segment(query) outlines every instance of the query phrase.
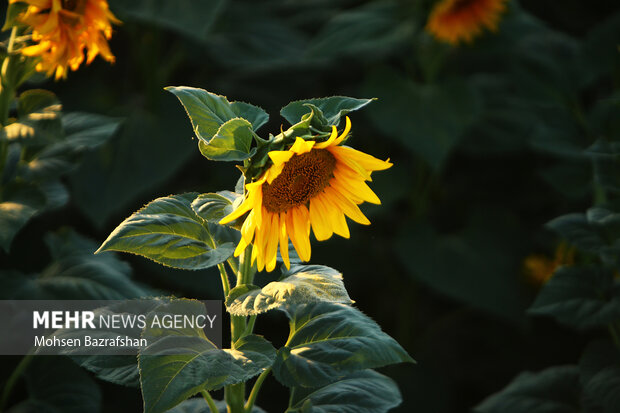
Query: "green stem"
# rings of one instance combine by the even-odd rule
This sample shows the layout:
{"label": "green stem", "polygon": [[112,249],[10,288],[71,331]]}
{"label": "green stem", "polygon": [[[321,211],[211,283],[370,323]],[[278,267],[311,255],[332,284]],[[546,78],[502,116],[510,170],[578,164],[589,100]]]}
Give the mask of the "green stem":
{"label": "green stem", "polygon": [[257,317],[257,315],[253,315],[251,316],[250,316],[249,320],[246,326],[246,329],[244,333],[244,337],[246,335],[252,334],[254,327],[255,321]]}
{"label": "green stem", "polygon": [[[3,61],[0,71],[0,129],[8,125],[10,105],[14,98],[17,86],[13,84],[15,80],[15,76],[11,73],[14,66],[14,54],[15,42],[17,35],[17,28],[15,25],[12,29],[7,49],[7,55]],[[8,150],[8,142],[5,138],[0,141],[0,178],[1,180],[5,167]]]}
{"label": "green stem", "polygon": [[226,299],[229,293],[230,289],[230,287],[228,275],[225,267],[223,263],[219,263],[218,266],[222,282],[224,297]]}
{"label": "green stem", "polygon": [[248,413],[252,411],[255,402],[261,387],[264,381],[269,374],[272,368],[268,368],[258,377],[251,391],[250,395],[246,404],[245,405],[245,412]]}
{"label": "green stem", "polygon": [[200,392],[202,394],[212,413],[219,413],[219,410],[215,404],[214,400],[211,396],[207,391],[204,390]]}
{"label": "green stem", "polygon": [[32,360],[33,356],[32,354],[27,354],[29,355],[24,356],[20,362],[13,371],[13,372],[7,381],[2,393],[0,400],[0,411],[4,411],[7,404],[13,388],[18,379],[19,379]]}
{"label": "green stem", "polygon": [[[245,409],[244,405],[245,401],[245,383],[230,385],[225,387],[224,397],[227,404],[228,413],[244,413]],[[239,258],[239,268],[237,272],[237,279],[236,286],[244,285],[252,282],[254,272],[251,260],[250,249],[246,248]],[[235,349],[235,344],[239,338],[243,337],[247,330],[246,317],[231,315],[231,347]]]}

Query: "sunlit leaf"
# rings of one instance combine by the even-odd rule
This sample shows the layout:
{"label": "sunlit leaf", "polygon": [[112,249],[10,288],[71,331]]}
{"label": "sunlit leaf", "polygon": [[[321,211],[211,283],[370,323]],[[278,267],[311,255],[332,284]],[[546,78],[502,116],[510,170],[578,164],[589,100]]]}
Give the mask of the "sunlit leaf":
{"label": "sunlit leaf", "polygon": [[321,113],[325,118],[327,125],[334,125],[338,126],[341,118],[349,113],[360,109],[372,102],[374,99],[359,99],[341,96],[335,96],[331,97],[309,99],[292,102],[282,108],[280,113],[291,125],[295,125],[302,120],[302,116],[311,112],[311,108],[305,104],[313,105],[320,109]]}
{"label": "sunlit leaf", "polygon": [[235,118],[224,122],[213,137],[209,139],[203,139],[200,130],[200,126],[197,126],[196,133],[200,139],[199,144],[200,151],[207,159],[218,161],[241,161],[249,158],[254,154],[256,150],[251,150],[251,145],[253,141],[252,125],[247,120],[239,118]]}
{"label": "sunlit leaf", "polygon": [[353,302],[348,295],[342,280],[342,274],[329,267],[314,265],[307,266],[301,265],[292,265],[290,270],[285,272],[279,281],[271,282],[262,288],[254,286],[245,285],[233,288],[227,298],[226,303],[228,312],[234,315],[255,315],[287,305],[301,304],[325,301],[329,302],[349,304]]}
{"label": "sunlit leaf", "polygon": [[203,220],[196,215],[191,206],[192,201],[198,196],[194,193],[175,195],[156,199],[135,213],[120,224],[110,235],[97,252],[110,250],[127,252],[143,256],[164,265],[176,268],[196,270],[211,267],[226,260],[232,253],[235,246],[231,243],[216,245]]}

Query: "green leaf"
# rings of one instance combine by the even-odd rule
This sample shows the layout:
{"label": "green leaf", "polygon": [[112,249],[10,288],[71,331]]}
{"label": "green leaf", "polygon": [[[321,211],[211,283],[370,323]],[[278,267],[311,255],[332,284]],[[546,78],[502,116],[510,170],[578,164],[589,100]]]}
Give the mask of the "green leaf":
{"label": "green leaf", "polygon": [[251,123],[253,130],[257,130],[261,126],[268,121],[268,115],[261,108],[242,102],[229,102],[226,97],[214,94],[202,89],[187,87],[167,87],[166,89],[177,97],[185,108],[194,128],[196,135],[203,140],[207,141],[218,133],[220,127],[230,120],[237,118],[242,118]]}
{"label": "green leaf", "polygon": [[223,218],[233,212],[234,208],[233,207],[234,202],[243,198],[240,194],[228,191],[219,191],[221,192],[203,194],[199,195],[192,203],[192,207],[196,214],[207,222],[218,222]]}
{"label": "green leaf", "polygon": [[477,205],[476,211],[460,226],[451,231],[440,232],[427,221],[406,223],[402,226],[395,248],[401,262],[411,276],[439,292],[474,307],[512,321],[521,321],[526,304],[521,301],[522,281],[514,270],[522,264],[523,256],[520,250],[526,239],[518,225],[516,217],[504,211],[499,211],[488,205]]}
{"label": "green leaf", "polygon": [[[124,348],[119,349],[119,354],[114,353],[114,348],[109,349],[111,354],[101,354],[102,349],[95,347],[82,347],[78,347],[58,349],[42,347],[38,349],[37,355],[50,353],[67,355],[79,365],[95,374],[99,379],[116,384],[135,387],[139,387],[139,375],[137,355],[124,354]],[[165,299],[150,298],[145,299],[116,302],[108,306],[98,308],[93,310],[96,320],[101,316],[107,317],[129,315],[135,316],[148,313],[169,300]],[[60,339],[83,338],[86,334],[99,339],[114,339],[120,335],[126,336],[135,339],[141,339],[141,328],[116,328],[108,329],[104,327],[97,328],[96,330],[75,328],[57,330],[51,335]]]}
{"label": "green leaf", "polygon": [[335,96],[331,97],[309,99],[292,102],[282,108],[280,113],[292,126],[302,121],[303,116],[311,112],[311,108],[306,104],[310,104],[318,108],[324,116],[328,126],[333,125],[338,126],[341,118],[349,113],[360,109],[372,102],[374,99],[359,99],[341,96]]}
{"label": "green leaf", "polygon": [[124,21],[135,21],[153,24],[175,31],[193,40],[204,41],[211,27],[224,8],[225,2],[221,0],[205,0],[198,2],[191,0],[178,0],[173,3],[166,0],[137,0],[129,2],[121,0],[110,0],[110,9]]}
{"label": "green leaf", "polygon": [[328,302],[351,304],[352,302],[344,286],[341,273],[329,267],[314,265],[307,266],[301,265],[292,265],[290,270],[284,273],[281,279],[270,283],[261,289],[260,287],[243,285],[232,289],[226,300],[227,311],[233,315],[241,315],[245,316],[258,314],[287,305],[319,302],[323,301]]}
{"label": "green leaf", "polygon": [[584,352],[579,362],[580,378],[583,389],[582,403],[584,407],[584,411],[591,412],[612,413],[620,411],[620,354],[615,346],[610,341],[596,341],[589,344]]}
{"label": "green leaf", "polygon": [[524,372],[519,375],[503,390],[489,397],[474,409],[474,413],[521,413],[525,412],[532,413],[577,413],[581,412],[579,397],[581,391],[579,383],[579,373],[576,366],[561,366],[547,369],[537,373]]}
{"label": "green leaf", "polygon": [[312,387],[321,386],[335,381],[359,370],[378,367],[401,362],[415,362],[393,338],[383,332],[374,321],[355,308],[342,304],[320,302],[293,306],[287,310],[290,320],[291,333],[287,342],[279,351],[273,367],[275,377],[283,384],[290,387],[297,386]]}
{"label": "green leaf", "polygon": [[110,235],[97,252],[110,250],[126,252],[143,256],[161,264],[176,268],[196,270],[214,266],[226,260],[233,252],[235,246],[231,243],[216,245],[200,217],[196,215],[191,206],[198,194],[192,193],[181,195],[175,195],[156,199],[122,222]]}
{"label": "green leaf", "polygon": [[[212,413],[205,400],[201,397],[194,398],[188,399],[168,411],[168,413]],[[218,409],[218,413],[228,413],[227,405],[225,401],[215,400],[215,404]],[[250,413],[266,413],[264,410],[255,405],[254,405]]]}
{"label": "green leaf", "polygon": [[556,218],[548,223],[547,227],[553,230],[566,239],[574,246],[585,251],[601,254],[603,259],[613,263],[618,260],[617,255],[620,251],[620,215],[603,208],[594,207],[588,210],[586,214],[569,214]]}
{"label": "green leaf", "polygon": [[[203,390],[214,390],[230,384],[240,383],[245,381],[271,366],[276,350],[263,338],[256,336],[246,336],[234,345],[236,349],[220,350],[204,336],[202,329],[190,329],[178,330],[164,329],[160,330],[147,328],[143,333],[143,337],[149,337],[149,346],[140,351],[139,363],[142,391],[146,413],[155,413],[167,411],[193,395]],[[182,307],[182,314],[204,314],[204,308],[199,301],[179,300],[173,305]],[[166,313],[170,312],[169,306]]]}
{"label": "green leaf", "polygon": [[312,57],[323,59],[328,58],[343,58],[343,55],[355,59],[366,59],[379,60],[392,51],[400,44],[410,40],[414,26],[410,20],[401,19],[399,15],[401,11],[396,2],[388,1],[366,3],[359,7],[342,10],[326,23],[312,40],[307,53]]}
{"label": "green leaf", "polygon": [[7,272],[0,272],[0,298],[7,299],[51,300],[110,300],[141,297],[151,295],[151,291],[138,285],[131,280],[131,267],[125,262],[118,259],[115,254],[93,255],[97,245],[91,240],[81,236],[70,230],[65,230],[57,233],[46,235],[46,241],[51,251],[54,261],[39,274],[18,274]]}
{"label": "green leaf", "polygon": [[60,103],[55,94],[47,90],[41,89],[29,89],[20,94],[17,104],[17,113],[19,118],[24,118],[32,114],[38,115],[50,112],[59,112],[60,107]]}
{"label": "green leaf", "polygon": [[[362,370],[336,382],[320,388],[312,389],[304,389],[294,388],[291,400],[294,404],[290,405],[285,413],[329,413],[333,412],[346,413],[383,413],[399,405],[402,401],[401,395],[395,382],[391,379],[372,370]],[[303,398],[296,397],[298,392],[303,394]]]}
{"label": "green leaf", "polygon": [[387,68],[372,73],[367,80],[363,93],[379,97],[378,103],[369,112],[371,119],[379,131],[395,140],[423,159],[436,170],[441,169],[447,158],[477,118],[480,111],[480,101],[476,92],[470,84],[462,80],[454,79],[431,84],[425,84],[414,82]]}
{"label": "green leaf", "polygon": [[202,155],[211,160],[218,161],[241,161],[250,158],[256,151],[256,149],[251,150],[251,146],[253,139],[252,125],[247,120],[239,118],[234,118],[222,124],[215,135],[210,139],[206,139],[201,135],[200,125],[196,126],[196,132],[199,138],[199,148]]}
{"label": "green leaf", "polygon": [[25,401],[9,409],[9,413],[32,412],[46,412],[81,413],[86,412],[97,413],[101,411],[102,396],[98,386],[87,373],[66,358],[62,357],[47,356],[45,357],[34,357],[27,369],[25,375],[29,398]]}
{"label": "green leaf", "polygon": [[591,327],[603,326],[620,319],[620,294],[618,294],[618,286],[615,285],[612,271],[595,267],[561,267],[543,288],[528,311],[529,314],[551,316],[561,323],[580,329],[585,329]]}
{"label": "green leaf", "polygon": [[16,184],[4,189],[3,200],[0,204],[0,246],[8,253],[13,239],[18,232],[25,226],[27,222],[39,212],[45,206],[45,197],[41,190],[32,185]]}

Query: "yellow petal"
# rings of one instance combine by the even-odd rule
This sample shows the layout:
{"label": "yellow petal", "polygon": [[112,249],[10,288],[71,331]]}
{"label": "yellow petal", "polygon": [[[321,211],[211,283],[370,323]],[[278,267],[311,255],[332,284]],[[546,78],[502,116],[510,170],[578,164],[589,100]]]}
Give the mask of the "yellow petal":
{"label": "yellow petal", "polygon": [[289,270],[290,268],[290,263],[288,246],[287,223],[287,212],[281,212],[280,215],[280,232],[279,236],[280,250],[280,254],[284,263]]}
{"label": "yellow petal", "polygon": [[245,250],[248,245],[248,244],[244,239],[242,236],[234,252],[234,256],[237,257]]}
{"label": "yellow petal", "polygon": [[381,202],[377,195],[372,191],[364,181],[350,179],[335,170],[334,173],[335,179],[332,179],[330,183],[332,186],[336,186],[340,193],[345,191],[354,196],[358,197],[367,202],[379,205],[381,204]]}
{"label": "yellow petal", "polygon": [[351,122],[348,116],[346,118],[346,122],[344,131],[343,132],[340,136],[334,143],[336,146],[341,144],[343,140],[347,137],[351,129]]}
{"label": "yellow petal", "polygon": [[309,238],[309,223],[308,212],[305,206],[302,205],[290,210],[287,216],[287,224],[288,232],[295,248],[300,258],[304,261],[309,261],[311,256],[311,250]]}
{"label": "yellow petal", "polygon": [[288,150],[294,153],[299,155],[300,154],[306,153],[311,151],[315,143],[315,141],[307,141],[299,137],[297,137],[295,142],[291,148]]}
{"label": "yellow petal", "polygon": [[322,204],[320,200],[320,196],[317,196],[310,200],[310,207],[309,212],[312,229],[314,233],[317,240],[322,241],[329,239],[333,233],[327,213],[324,209]]}
{"label": "yellow petal", "polygon": [[277,249],[279,237],[279,232],[280,228],[279,223],[279,214],[275,214],[271,213],[269,219],[269,227],[267,235],[266,243],[265,256],[266,270],[269,272],[274,270],[276,265],[277,253]]}
{"label": "yellow petal", "polygon": [[330,136],[329,139],[324,142],[318,143],[317,142],[314,146],[315,149],[323,149],[327,147],[332,145],[337,138],[337,130],[336,126],[332,126],[332,131]]}
{"label": "yellow petal", "polygon": [[333,203],[331,201],[328,196],[322,194],[321,200],[327,211],[334,233],[348,239],[350,235],[349,229],[344,215],[340,208]]}
{"label": "yellow petal", "polygon": [[369,225],[370,221],[366,218],[357,205],[345,196],[333,188],[331,187],[325,188],[325,192],[332,202],[336,204],[348,217],[359,223],[363,225]]}
{"label": "yellow petal", "polygon": [[340,158],[344,158],[352,160],[362,167],[368,171],[372,171],[383,170],[390,168],[393,164],[389,161],[383,161],[365,153],[346,146],[340,146],[338,147],[331,148],[332,153],[337,152]]}

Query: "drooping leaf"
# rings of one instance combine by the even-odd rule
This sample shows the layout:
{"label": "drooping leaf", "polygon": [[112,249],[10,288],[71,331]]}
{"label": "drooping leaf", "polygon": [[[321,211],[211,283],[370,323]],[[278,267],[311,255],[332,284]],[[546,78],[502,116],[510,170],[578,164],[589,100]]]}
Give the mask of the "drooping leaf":
{"label": "drooping leaf", "polygon": [[280,113],[291,125],[295,125],[301,121],[303,116],[311,112],[311,108],[307,104],[312,105],[320,109],[321,113],[325,118],[327,125],[334,125],[338,126],[341,118],[349,113],[360,109],[372,102],[374,99],[359,99],[342,96],[335,96],[331,97],[309,99],[292,102],[282,108]]}
{"label": "drooping leaf", "polygon": [[291,333],[287,342],[279,351],[273,367],[275,377],[283,384],[290,387],[294,386],[315,387],[331,383],[356,371],[403,362],[414,362],[407,353],[395,340],[382,331],[374,321],[355,308],[342,304],[320,302],[293,306],[286,310],[290,320]]}
{"label": "drooping leaf", "polygon": [[21,2],[14,3],[10,3],[8,7],[4,24],[1,30],[3,31],[8,30],[12,27],[18,23],[17,18],[22,12],[26,11],[28,4]]}
{"label": "drooping leaf", "polygon": [[[148,328],[149,320],[143,333],[143,337],[148,337],[150,345],[140,351],[139,362],[142,392],[145,405],[145,413],[155,413],[167,411],[202,390],[211,390],[218,389],[226,385],[243,382],[271,366],[276,351],[263,337],[247,336],[235,344],[235,349],[220,350],[208,339],[200,328],[171,329],[160,329]],[[181,300],[174,305],[182,305],[183,314],[201,314],[205,309],[199,301]]]}
{"label": "drooping leaf", "polygon": [[[322,387],[313,389],[304,389],[294,388],[291,403],[285,413],[329,413],[333,412],[348,413],[381,413],[386,412],[400,404],[402,400],[401,395],[395,382],[391,379],[372,370],[364,370],[354,373],[340,380]],[[301,393],[304,397],[296,397],[297,393]]]}
{"label": "drooping leaf", "polygon": [[252,126],[253,130],[257,130],[261,126],[268,121],[268,115],[261,108],[242,102],[229,102],[226,97],[214,94],[202,89],[187,87],[167,87],[166,89],[177,97],[185,108],[188,115],[192,123],[195,134],[203,140],[207,141],[216,134],[222,125],[231,120],[237,118],[241,118],[247,120]]}
{"label": "drooping leaf", "polygon": [[551,316],[561,323],[580,329],[605,325],[620,319],[620,296],[618,288],[615,284],[612,271],[592,266],[593,267],[563,267],[556,271],[553,276],[543,288],[528,311],[530,314]]}
{"label": "drooping leaf", "polygon": [[280,280],[269,283],[263,288],[245,285],[233,288],[227,298],[226,303],[228,312],[234,315],[255,315],[284,306],[325,301],[337,303],[352,304],[342,280],[342,274],[332,268],[316,265],[292,265],[290,270],[285,272]]}
{"label": "drooping leaf", "polygon": [[156,199],[135,213],[120,224],[110,235],[97,252],[110,250],[127,252],[143,256],[161,264],[177,268],[194,270],[207,268],[218,264],[226,260],[234,250],[234,246],[231,242],[217,246],[207,228],[191,207],[192,201],[196,200],[197,194],[191,193],[182,195],[175,195]]}
{"label": "drooping leaf", "polygon": [[533,413],[577,413],[581,411],[579,401],[580,389],[578,368],[574,366],[553,367],[536,373],[526,372],[519,375],[503,390],[487,398],[474,409],[474,413],[520,413],[524,412]]}
{"label": "drooping leaf", "polygon": [[257,150],[250,147],[253,141],[252,125],[247,120],[240,118],[234,118],[223,123],[214,136],[209,139],[204,139],[200,132],[200,124],[196,128],[196,132],[200,140],[199,145],[200,152],[208,159],[216,161],[241,161],[250,158]]}

